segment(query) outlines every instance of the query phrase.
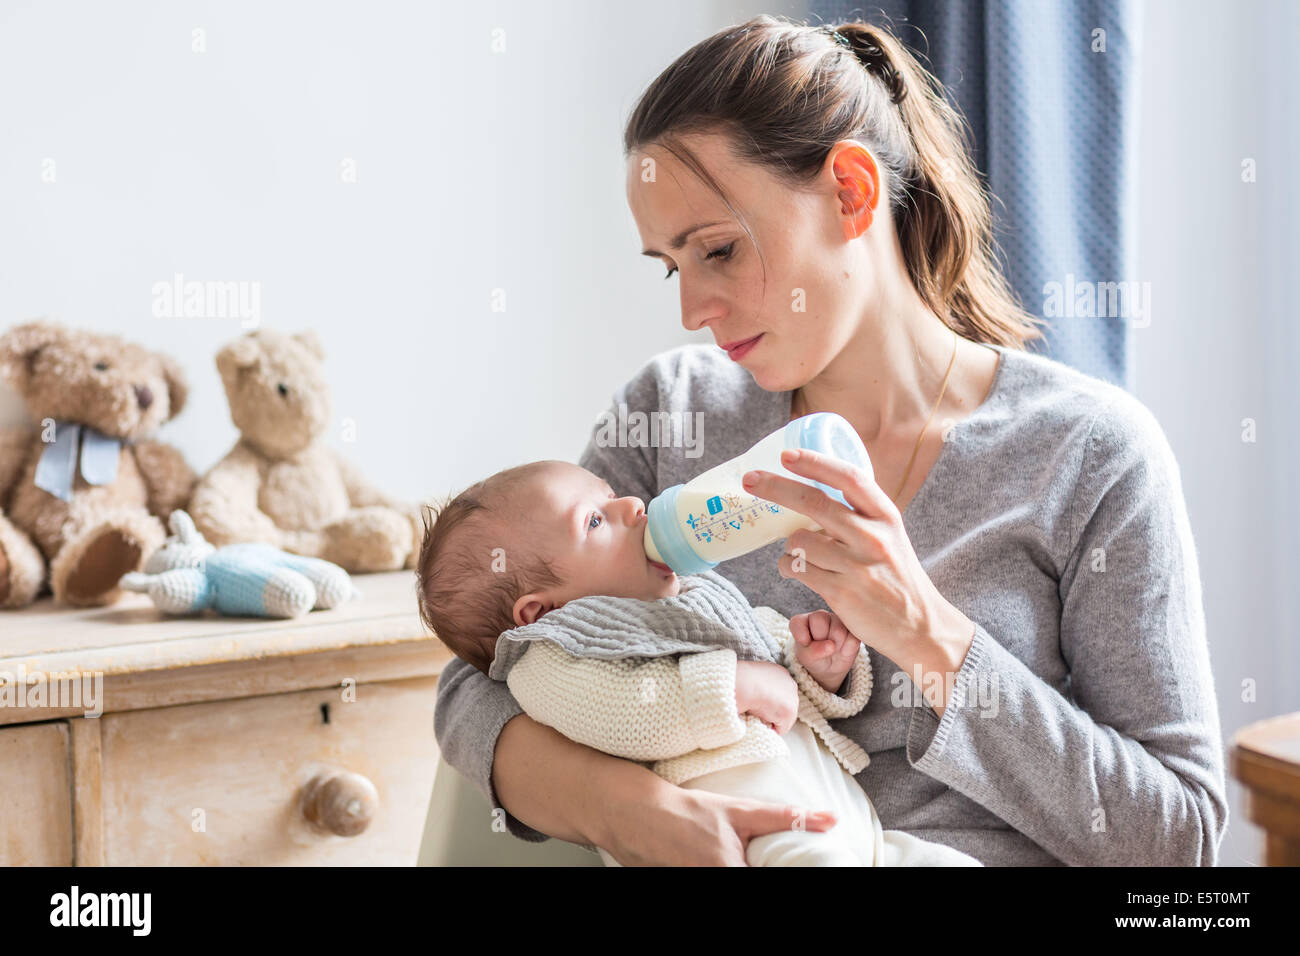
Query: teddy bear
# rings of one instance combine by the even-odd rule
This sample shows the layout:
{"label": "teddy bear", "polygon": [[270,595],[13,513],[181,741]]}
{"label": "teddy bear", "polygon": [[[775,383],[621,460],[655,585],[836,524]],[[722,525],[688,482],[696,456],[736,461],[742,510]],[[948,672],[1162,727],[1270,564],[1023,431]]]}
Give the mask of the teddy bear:
{"label": "teddy bear", "polygon": [[333,563],[286,553],[263,543],[240,543],[214,549],[198,532],[190,516],[180,509],[171,514],[168,525],[173,534],[147,559],[143,572],[132,572],[122,577],[122,589],[147,594],[159,609],[170,614],[190,614],[211,608],[224,615],[294,618],[317,609],[333,609],[353,597],[356,591],[347,572]]}
{"label": "teddy bear", "polygon": [[188,510],[201,534],[217,547],[238,542],[262,542],[296,554],[323,559],[352,572],[375,572],[414,567],[423,528],[417,509],[389,497],[367,482],[356,468],[326,444],[324,434],[332,420],[331,393],[323,366],[324,352],[316,335],[311,330],[294,334],[260,328],[237,339],[220,350],[215,361],[227,395],[231,418],[242,435],[230,452],[197,482]]}
{"label": "teddy bear", "polygon": [[172,358],[118,338],[37,320],[13,327],[0,337],[0,372],[21,396],[37,428],[0,428],[0,607],[11,608],[32,603],[47,583],[57,601],[80,606],[105,605],[121,597],[120,578],[137,569],[166,536],[160,519],[187,502],[196,477],[177,450],[149,436],[183,409],[188,391],[178,364]]}

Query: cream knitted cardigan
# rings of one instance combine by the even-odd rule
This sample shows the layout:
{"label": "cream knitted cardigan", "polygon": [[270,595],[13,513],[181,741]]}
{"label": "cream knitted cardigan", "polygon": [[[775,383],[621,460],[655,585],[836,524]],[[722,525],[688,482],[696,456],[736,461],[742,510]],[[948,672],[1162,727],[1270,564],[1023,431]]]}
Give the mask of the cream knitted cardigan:
{"label": "cream knitted cardigan", "polygon": [[[713,771],[788,755],[789,749],[782,737],[754,716],[737,714],[735,697],[736,653],[730,649],[665,656],[600,660],[578,657],[545,640],[532,642],[507,674],[506,683],[521,707],[533,719],[554,728],[572,740],[616,756],[650,763],[650,770],[676,785]],[[851,716],[865,707],[872,689],[872,673],[866,647],[862,647],[840,696],[827,692],[798,662],[788,620],[770,607],[756,607],[754,616],[784,649],[784,662],[799,687],[798,719],[809,727],[850,775],[859,773],[870,762],[867,753],[855,742],[833,730],[826,720]]]}

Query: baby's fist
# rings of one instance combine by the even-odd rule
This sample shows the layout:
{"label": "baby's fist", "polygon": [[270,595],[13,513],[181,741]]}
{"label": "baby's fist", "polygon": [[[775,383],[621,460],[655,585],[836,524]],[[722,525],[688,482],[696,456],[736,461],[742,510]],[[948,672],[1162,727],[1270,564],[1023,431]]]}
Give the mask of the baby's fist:
{"label": "baby's fist", "polygon": [[790,629],[795,641],[795,658],[824,689],[833,694],[837,692],[852,667],[861,646],[861,641],[854,636],[834,613],[823,610],[796,615],[790,619]]}

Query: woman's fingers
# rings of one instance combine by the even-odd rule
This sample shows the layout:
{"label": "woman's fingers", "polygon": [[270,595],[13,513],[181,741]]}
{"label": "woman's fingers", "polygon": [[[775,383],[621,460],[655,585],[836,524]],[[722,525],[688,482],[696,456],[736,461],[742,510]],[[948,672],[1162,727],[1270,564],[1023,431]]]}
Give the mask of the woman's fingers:
{"label": "woman's fingers", "polygon": [[810,811],[803,808],[752,801],[749,806],[736,806],[732,812],[733,824],[746,842],[754,837],[787,830],[805,830],[820,832],[833,828],[837,821],[835,814],[829,811]]}
{"label": "woman's fingers", "polygon": [[742,486],[749,493],[811,518],[824,528],[834,533],[841,530],[845,518],[853,514],[852,510],[830,497],[819,488],[771,472],[760,470],[746,473],[742,479]]}
{"label": "woman's fingers", "polygon": [[840,519],[853,514],[853,509],[846,507],[819,488],[770,471],[748,471],[741,478],[741,486],[749,493],[781,506],[808,516],[824,528],[835,529],[840,528]]}
{"label": "woman's fingers", "polygon": [[843,493],[848,504],[859,513],[875,518],[888,518],[898,512],[893,502],[878,485],[873,476],[851,464],[835,457],[804,449],[783,450],[781,457],[782,464],[791,472],[836,488]]}
{"label": "woman's fingers", "polygon": [[[844,542],[832,536],[827,531],[814,531],[810,529],[798,529],[785,540],[785,552],[794,559],[793,569],[797,572],[803,564],[814,565],[827,571],[840,572],[849,570],[860,563]],[[870,553],[864,553],[861,557],[868,557]]]}
{"label": "woman's fingers", "polygon": [[[749,493],[807,516],[818,524],[824,537],[847,544],[856,557],[850,562],[855,565],[879,552],[878,543],[888,524],[897,521],[897,511],[891,502],[870,479],[864,485],[859,479],[866,478],[865,474],[852,470],[857,476],[845,492],[846,500],[866,507],[848,508],[819,488],[780,474],[760,470],[746,473],[741,484]],[[802,456],[813,454],[803,451]]]}
{"label": "woman's fingers", "polygon": [[787,553],[778,560],[778,571],[784,577],[795,579],[822,597],[828,604],[832,603],[826,592],[834,586],[837,575],[806,560]]}
{"label": "woman's fingers", "polygon": [[[850,508],[868,517],[887,518],[897,509],[871,476],[855,466],[834,457],[807,450],[788,449],[781,452],[781,463],[790,472],[837,489],[842,493]],[[822,507],[829,518],[837,512],[827,506],[840,504],[819,490],[786,478],[779,484],[761,485],[780,494],[798,495],[796,488],[801,486],[825,498],[825,504],[816,502],[812,495],[804,495],[797,498],[805,507]],[[788,502],[756,490],[762,483],[755,483],[754,489],[747,488],[764,497],[820,520],[819,516],[802,510],[792,501]],[[751,474],[765,475],[773,473],[756,472]],[[840,505],[840,511],[849,511]]]}

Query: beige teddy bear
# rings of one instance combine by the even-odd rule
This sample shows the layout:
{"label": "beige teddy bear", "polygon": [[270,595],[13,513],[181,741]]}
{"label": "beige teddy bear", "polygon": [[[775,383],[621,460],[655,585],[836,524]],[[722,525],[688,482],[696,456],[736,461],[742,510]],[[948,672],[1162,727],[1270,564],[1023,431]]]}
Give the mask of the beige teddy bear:
{"label": "beige teddy bear", "polygon": [[422,529],[417,510],[383,494],[364,480],[358,471],[321,440],[332,419],[330,390],[324,374],[322,348],[313,332],[289,334],[273,330],[256,330],[237,339],[219,352],[216,361],[228,398],[232,419],[242,436],[236,445],[197,485],[188,510],[201,533],[216,547],[239,542],[265,542],[284,550],[333,562],[354,573],[413,568]]}
{"label": "beige teddy bear", "polygon": [[47,576],[55,598],[76,605],[105,605],[119,598],[121,576],[137,569],[166,536],[160,518],[186,503],[196,477],[176,449],[147,438],[182,409],[187,395],[181,370],[172,359],[114,337],[38,321],[16,326],[0,337],[0,371],[19,392],[38,428],[0,428],[0,608],[28,605],[41,591]]}

